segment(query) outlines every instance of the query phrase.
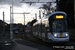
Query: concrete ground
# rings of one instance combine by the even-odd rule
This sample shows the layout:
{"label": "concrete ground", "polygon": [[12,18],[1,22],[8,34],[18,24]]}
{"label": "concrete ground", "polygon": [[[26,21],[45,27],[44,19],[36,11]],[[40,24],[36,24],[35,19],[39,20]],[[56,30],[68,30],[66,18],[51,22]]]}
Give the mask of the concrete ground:
{"label": "concrete ground", "polygon": [[15,50],[55,50],[51,47],[44,46],[36,43],[35,43],[28,41],[19,39],[22,41],[17,40],[13,40],[17,42],[14,48],[12,49]]}
{"label": "concrete ground", "polygon": [[12,39],[12,40],[6,37],[0,37],[0,50],[55,50],[51,47],[43,46],[43,45],[36,43],[25,40],[24,40],[20,38],[16,38]]}
{"label": "concrete ground", "polygon": [[6,37],[0,37],[0,50],[12,50],[12,49],[15,45],[15,43],[10,39]]}

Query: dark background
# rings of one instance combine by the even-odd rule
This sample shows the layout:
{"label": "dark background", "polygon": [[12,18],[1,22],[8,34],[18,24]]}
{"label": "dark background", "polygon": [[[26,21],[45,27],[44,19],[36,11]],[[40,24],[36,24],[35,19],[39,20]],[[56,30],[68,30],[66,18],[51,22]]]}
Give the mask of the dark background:
{"label": "dark background", "polygon": [[68,17],[67,20],[68,18],[68,28],[70,29],[71,28],[75,28],[75,26],[74,19],[75,21],[74,16],[74,0],[60,0],[59,5],[59,11],[63,11],[67,13]]}

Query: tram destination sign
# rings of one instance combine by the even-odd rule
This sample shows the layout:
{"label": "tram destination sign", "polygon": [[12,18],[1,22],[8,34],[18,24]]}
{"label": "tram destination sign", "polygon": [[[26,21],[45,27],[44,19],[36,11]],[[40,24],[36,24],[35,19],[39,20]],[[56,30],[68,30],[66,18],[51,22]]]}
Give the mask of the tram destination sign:
{"label": "tram destination sign", "polygon": [[62,15],[56,15],[56,19],[63,19],[65,17]]}

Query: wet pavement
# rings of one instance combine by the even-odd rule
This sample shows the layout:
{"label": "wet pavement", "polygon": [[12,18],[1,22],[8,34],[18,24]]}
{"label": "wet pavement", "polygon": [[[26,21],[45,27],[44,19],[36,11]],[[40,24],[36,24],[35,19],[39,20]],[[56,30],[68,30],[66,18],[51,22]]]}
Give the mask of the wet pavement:
{"label": "wet pavement", "polygon": [[43,46],[43,45],[31,42],[30,41],[22,40],[23,41],[18,41],[19,43],[18,42],[13,50],[55,50],[51,47]]}
{"label": "wet pavement", "polygon": [[15,45],[15,43],[13,41],[6,37],[1,37],[0,40],[0,50],[12,50],[12,49]]}
{"label": "wet pavement", "polygon": [[45,49],[49,50],[53,50],[53,48],[51,47],[44,46],[40,44],[32,42],[25,40],[24,40],[20,38],[18,38],[11,40],[7,38],[0,38],[0,50],[47,50]]}
{"label": "wet pavement", "polygon": [[[45,43],[46,45],[41,44],[36,42],[31,42],[26,40],[20,39],[16,39],[12,40],[16,43],[17,43],[17,45],[15,49],[19,49],[20,50],[20,45],[22,48],[22,46],[27,49],[30,50],[31,47],[31,50],[59,50],[57,49],[61,50],[65,50],[67,48],[68,49],[74,50],[75,48],[75,42],[69,42],[66,44],[61,44],[59,43],[57,44]],[[42,43],[44,43],[43,41]],[[56,47],[57,47],[57,48],[56,49]],[[63,47],[63,48],[62,49],[62,47]],[[68,47],[69,47],[70,48],[68,48]]]}

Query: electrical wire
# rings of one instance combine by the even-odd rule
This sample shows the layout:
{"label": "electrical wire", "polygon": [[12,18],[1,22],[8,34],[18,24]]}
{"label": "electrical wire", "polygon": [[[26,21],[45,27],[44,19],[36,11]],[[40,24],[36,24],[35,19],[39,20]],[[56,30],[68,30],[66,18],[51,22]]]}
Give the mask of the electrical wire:
{"label": "electrical wire", "polygon": [[30,8],[32,4],[27,8],[26,12],[27,12],[29,8]]}

